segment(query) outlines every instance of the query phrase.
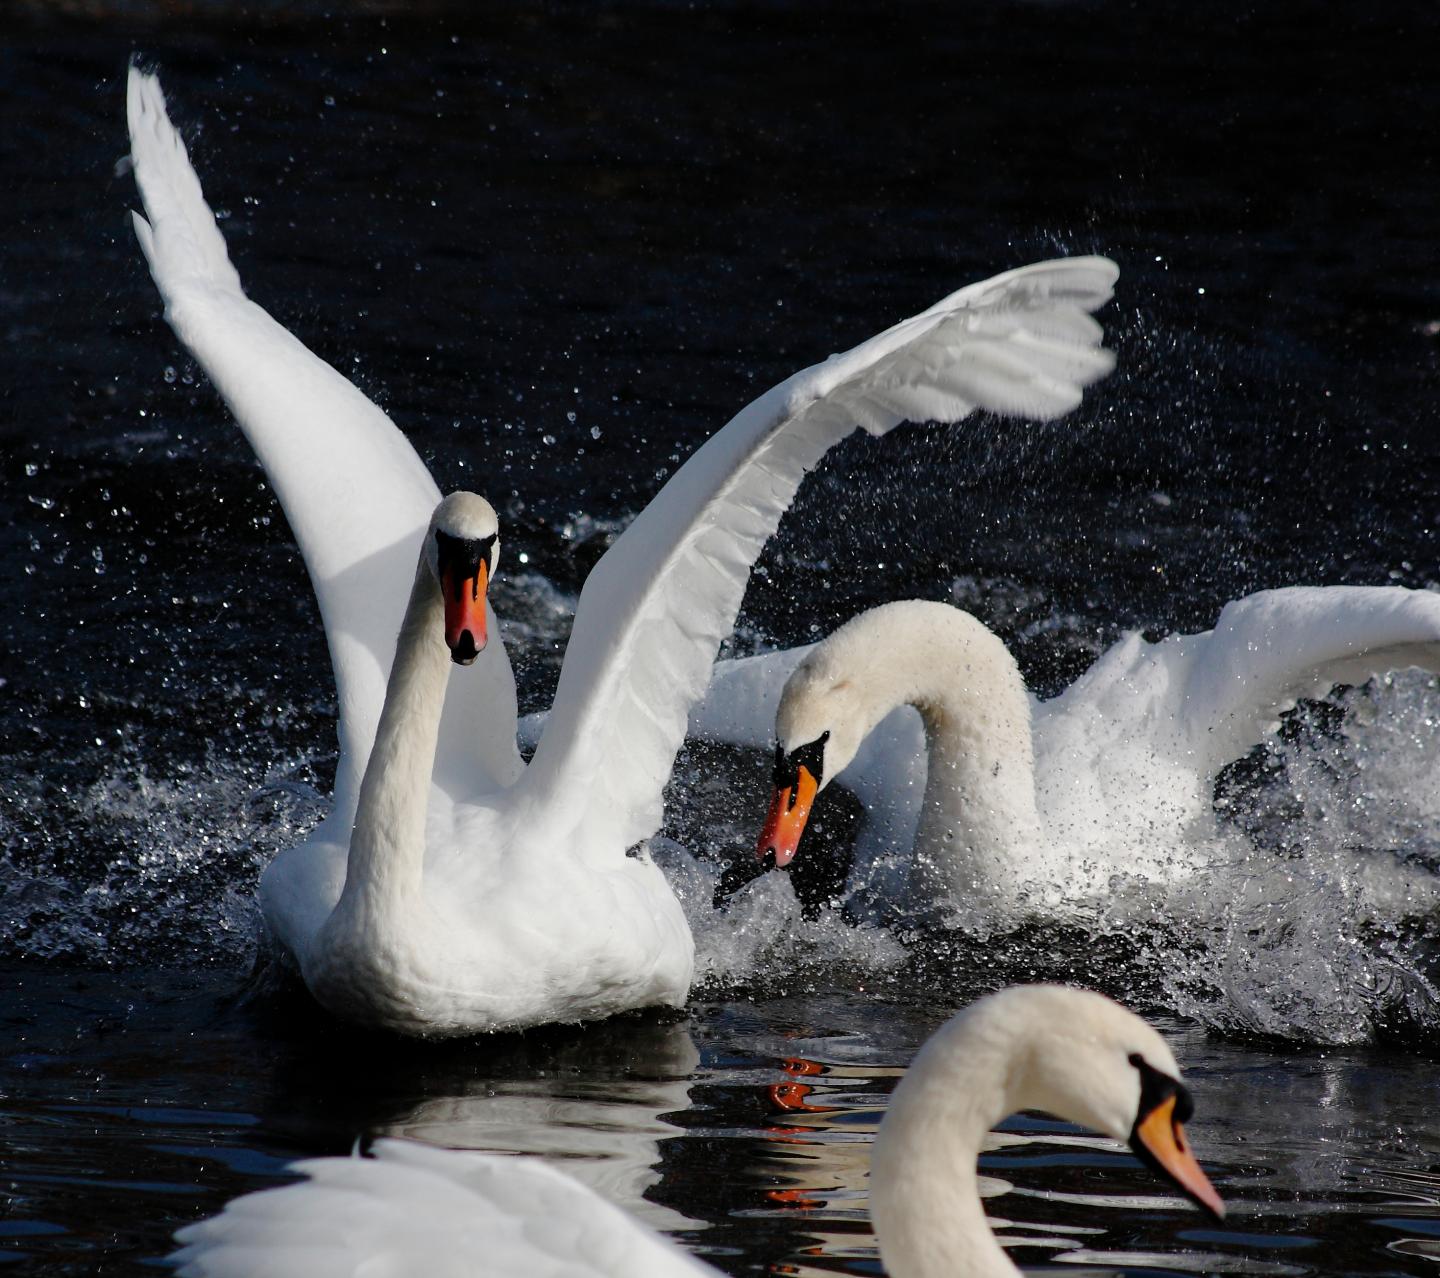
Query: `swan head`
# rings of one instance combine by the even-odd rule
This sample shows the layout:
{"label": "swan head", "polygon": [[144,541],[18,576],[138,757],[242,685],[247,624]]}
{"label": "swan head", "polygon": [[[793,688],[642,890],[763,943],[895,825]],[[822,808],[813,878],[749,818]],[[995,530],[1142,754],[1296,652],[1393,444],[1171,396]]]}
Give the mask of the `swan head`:
{"label": "swan head", "polygon": [[453,661],[464,666],[472,663],[487,643],[486,595],[498,561],[498,519],[492,506],[482,496],[459,490],[446,496],[437,506],[431,518],[424,549],[426,561],[443,595],[445,616],[445,640]]}
{"label": "swan head", "polygon": [[777,712],[775,762],[771,806],[756,849],[761,861],[773,856],[775,867],[785,867],[795,856],[815,798],[852,760],[875,723],[874,701],[851,659],[846,626],[841,628],[811,651],[787,680]]}
{"label": "swan head", "polygon": [[1224,1204],[1191,1151],[1183,1126],[1193,1113],[1193,1103],[1168,1044],[1147,1022],[1100,993],[1066,987],[1036,985],[1009,988],[980,999],[956,1015],[923,1047],[894,1096],[877,1144],[877,1158],[904,1163],[912,1159],[916,1127],[933,1133],[935,1141],[950,1139],[945,1132],[991,1126],[1009,1113],[1034,1108],[1127,1142],[1141,1160],[1217,1219],[1224,1217]]}
{"label": "swan head", "polygon": [[1029,986],[1006,990],[975,1003],[971,1010],[981,1017],[1017,1022],[1020,1050],[1012,1060],[1009,1110],[1040,1109],[1127,1142],[1142,1162],[1177,1186],[1189,1198],[1218,1219],[1225,1215],[1223,1202],[1191,1152],[1183,1127],[1195,1109],[1172,1051],[1160,1034],[1143,1019],[1105,996],[1090,991],[1056,986]]}

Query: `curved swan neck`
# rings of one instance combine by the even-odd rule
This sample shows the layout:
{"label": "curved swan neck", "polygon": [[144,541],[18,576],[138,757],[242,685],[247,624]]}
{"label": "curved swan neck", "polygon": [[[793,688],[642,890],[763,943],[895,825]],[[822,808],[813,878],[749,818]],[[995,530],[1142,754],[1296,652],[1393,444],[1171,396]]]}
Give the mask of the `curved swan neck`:
{"label": "curved swan neck", "polygon": [[1017,665],[1003,642],[973,616],[949,605],[923,601],[905,601],[876,608],[851,621],[826,640],[816,673],[860,688],[853,702],[861,736],[897,705],[910,704],[920,712],[929,744],[926,788],[916,840],[915,890],[926,898],[947,897],[959,905],[1008,894],[1017,858],[1039,841],[1041,831],[1035,792],[1030,700]]}
{"label": "curved swan neck", "polygon": [[984,1037],[963,1015],[937,1033],[917,1057],[894,1094],[875,1141],[872,1155],[870,1200],[872,1217],[886,1270],[893,1278],[1014,1278],[1020,1271],[997,1241],[986,1218],[979,1195],[977,1159],[989,1130],[1019,1106],[1012,1102],[1010,1080],[1019,1065],[1014,1044],[1002,1036]]}
{"label": "curved swan neck", "polygon": [[1018,668],[1006,646],[977,620],[958,610],[948,609],[951,619],[947,627],[954,641],[938,687],[930,697],[916,703],[924,721],[928,747],[926,788],[916,842],[918,872],[956,901],[976,903],[1008,891],[1018,860],[1039,841],[1041,830],[1035,792],[1030,700]]}
{"label": "curved swan neck", "polygon": [[400,632],[377,732],[360,788],[355,825],[351,838],[341,907],[358,905],[361,899],[371,906],[400,903],[419,893],[423,871],[426,817],[438,732],[451,661],[443,640],[443,598],[431,570],[422,555]]}

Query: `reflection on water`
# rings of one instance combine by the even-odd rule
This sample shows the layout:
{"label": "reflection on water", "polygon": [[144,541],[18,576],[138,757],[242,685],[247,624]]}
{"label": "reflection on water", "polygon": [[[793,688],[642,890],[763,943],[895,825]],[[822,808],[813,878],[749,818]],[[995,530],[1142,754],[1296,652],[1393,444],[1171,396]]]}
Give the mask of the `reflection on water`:
{"label": "reflection on water", "polygon": [[[110,977],[12,974],[0,1068],[0,1137],[5,1169],[0,1255],[41,1273],[92,1261],[132,1265],[164,1253],[174,1227],[217,1211],[232,1196],[284,1180],[284,1164],[303,1155],[347,1153],[357,1140],[386,1135],[549,1159],[732,1273],[874,1274],[878,1256],[867,1212],[869,1149],[891,1092],[919,1044],[952,1009],[836,996],[699,1004],[688,1019],[630,1016],[597,1026],[462,1043],[416,1044],[356,1032],[318,1015],[302,996],[273,991],[237,1004],[220,981],[208,988],[158,972]],[[1197,1099],[1192,1142],[1231,1210],[1223,1225],[1213,1225],[1163,1187],[1121,1146],[1040,1115],[1018,1115],[1001,1126],[979,1158],[987,1211],[1020,1262],[1177,1272],[1383,1273],[1433,1257],[1440,1232],[1440,1177],[1431,1136],[1440,1090],[1434,1071],[1363,1051],[1292,1057],[1206,1040],[1196,1029],[1165,1024]]]}
{"label": "reflection on water", "polygon": [[694,1229],[701,1223],[652,1198],[648,1192],[660,1182],[661,1142],[682,1133],[666,1116],[689,1108],[691,1080],[697,1075],[701,1059],[684,1022],[631,1028],[645,1043],[636,1053],[636,1065],[620,1077],[588,1076],[577,1068],[542,1070],[537,1077],[506,1079],[458,1077],[451,1091],[427,1097],[406,1114],[376,1125],[369,1134],[407,1137],[450,1148],[540,1155],[561,1166],[566,1172],[660,1230]]}

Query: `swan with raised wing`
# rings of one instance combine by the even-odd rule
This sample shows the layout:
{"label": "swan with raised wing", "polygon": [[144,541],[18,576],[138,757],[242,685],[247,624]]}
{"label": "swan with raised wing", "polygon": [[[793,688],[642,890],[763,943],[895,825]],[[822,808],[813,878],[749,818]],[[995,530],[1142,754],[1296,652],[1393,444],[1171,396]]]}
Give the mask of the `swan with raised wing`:
{"label": "swan with raised wing", "polygon": [[782,866],[794,857],[818,793],[838,777],[856,789],[884,828],[876,833],[887,849],[913,847],[906,890],[912,903],[943,902],[992,922],[1031,912],[1053,914],[1115,893],[1124,880],[1174,882],[1205,868],[1182,852],[1189,823],[1212,819],[1216,774],[1261,741],[1296,700],[1407,667],[1440,670],[1440,594],[1397,587],[1293,587],[1261,592],[1226,605],[1212,631],[1149,643],[1133,633],[1111,648],[1060,697],[1033,700],[1006,645],[971,614],[939,602],[900,601],[861,613],[813,647],[724,666],[691,725],[696,734],[753,741],[768,710],[777,744],[774,791],[756,852]]}
{"label": "swan with raised wing", "polygon": [[[1012,1112],[1039,1109],[1129,1143],[1139,1158],[1218,1219],[1224,1204],[1189,1148],[1183,1127],[1194,1107],[1165,1039],[1136,1015],[1098,993],[1056,986],[1021,986],[982,998],[949,1020],[921,1049],[890,1099],[871,1156],[870,1209],[882,1260],[890,1278],[1014,1278],[1020,1272],[990,1228],[979,1195],[976,1160],[989,1129]],[[276,1278],[325,1273],[375,1272],[522,1278],[561,1273],[587,1278],[714,1278],[717,1272],[562,1173],[532,1159],[455,1152],[406,1141],[377,1141],[373,1158],[319,1158],[294,1165],[307,1181],[238,1197],[217,1216],[177,1232],[182,1248],[170,1258],[185,1278],[223,1278],[261,1272]]]}
{"label": "swan with raised wing", "polygon": [[[878,435],[907,419],[958,421],[977,408],[1045,420],[1067,413],[1113,364],[1090,313],[1110,298],[1116,267],[1093,256],[1035,264],[968,287],[850,351],[798,373],[752,403],[687,461],[596,565],[584,586],[546,731],[527,767],[517,751],[515,683],[484,594],[500,540],[494,511],[476,495],[441,496],[413,448],[375,405],[246,297],[154,77],[131,68],[128,101],[133,167],[145,210],[133,223],[172,328],[216,386],[263,464],[297,539],[321,608],[338,690],[340,753],[332,813],[305,842],[278,855],[263,875],[259,892],[267,924],[323,1004],[345,1017],[414,1034],[455,1034],[599,1017],[633,1007],[684,1003],[693,968],[693,944],[681,907],[644,847],[659,825],[663,788],[720,641],[734,622],[751,566],[811,466],[858,425]],[[454,674],[449,656],[472,667]]]}

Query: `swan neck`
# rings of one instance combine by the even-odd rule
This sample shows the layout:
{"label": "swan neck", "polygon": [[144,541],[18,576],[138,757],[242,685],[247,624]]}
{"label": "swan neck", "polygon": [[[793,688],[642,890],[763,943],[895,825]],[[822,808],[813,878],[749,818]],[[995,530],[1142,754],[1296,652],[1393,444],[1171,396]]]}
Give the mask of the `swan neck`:
{"label": "swan neck", "polygon": [[341,905],[395,905],[418,896],[423,874],[427,809],[439,727],[451,662],[443,638],[443,598],[432,573],[422,555],[400,632],[376,735],[361,785]]}
{"label": "swan neck", "polygon": [[977,1160],[989,1131],[1012,1110],[1006,1084],[1010,1066],[1006,1053],[983,1044],[947,1047],[940,1042],[954,1033],[944,1030],[920,1053],[895,1092],[876,1139],[872,1156],[870,1204],[884,1265],[891,1278],[1014,1278],[1020,1271],[995,1238],[980,1201]]}
{"label": "swan neck", "polygon": [[922,716],[927,742],[926,787],[916,841],[917,867],[928,897],[945,896],[956,902],[977,905],[1007,894],[1017,865],[1040,840],[1041,828],[1036,800],[1030,699],[1016,663],[1001,641],[968,615],[958,612],[957,642],[951,659],[928,676],[927,685],[911,700]]}

